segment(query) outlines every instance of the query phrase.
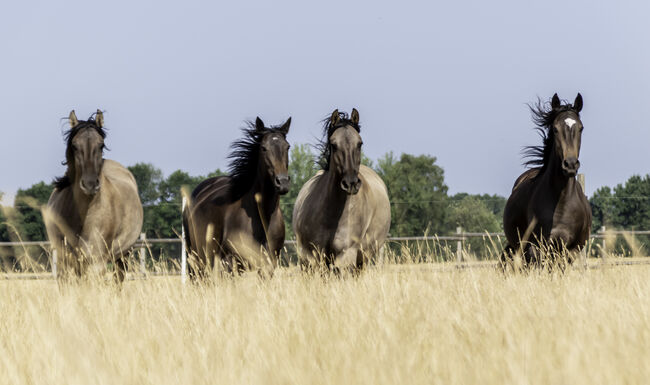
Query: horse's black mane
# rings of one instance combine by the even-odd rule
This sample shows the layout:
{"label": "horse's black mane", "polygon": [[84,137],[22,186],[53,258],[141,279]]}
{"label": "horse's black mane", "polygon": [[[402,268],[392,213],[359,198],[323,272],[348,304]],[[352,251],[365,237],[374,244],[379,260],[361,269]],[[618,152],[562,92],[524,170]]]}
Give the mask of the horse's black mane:
{"label": "horse's black mane", "polygon": [[360,133],[361,126],[352,122],[346,112],[339,112],[339,122],[335,125],[331,125],[331,115],[322,120],[323,126],[323,136],[315,146],[316,150],[321,153],[315,162],[324,170],[329,170],[330,163],[331,147],[329,141],[329,139],[336,129],[349,125],[355,129]]}
{"label": "horse's black mane", "polygon": [[202,199],[208,199],[218,204],[235,201],[239,199],[251,189],[257,176],[257,171],[261,141],[266,134],[278,133],[285,136],[281,129],[282,125],[267,127],[262,131],[257,129],[255,122],[251,121],[246,121],[246,127],[241,129],[245,137],[232,143],[230,147],[232,151],[228,157],[230,161],[228,170],[230,175],[225,178],[229,178],[228,188],[224,188],[223,181],[224,176],[219,176],[205,180],[196,187],[192,195],[194,199],[201,194],[210,194]]}
{"label": "horse's black mane", "polygon": [[555,120],[560,113],[568,111],[572,111],[579,115],[572,105],[563,100],[561,106],[553,109],[550,102],[543,103],[539,98],[536,103],[529,106],[532,116],[533,121],[536,125],[535,129],[541,136],[543,144],[535,146],[526,146],[523,151],[524,158],[526,158],[524,165],[529,168],[540,168],[540,172],[538,175],[542,174],[542,170],[548,165],[553,148],[554,142],[554,131],[552,127]]}
{"label": "horse's black mane", "polygon": [[90,127],[95,129],[104,140],[106,136],[106,130],[98,125],[95,120],[96,113],[94,113],[85,121],[78,121],[77,125],[71,128],[64,133],[64,139],[66,142],[66,160],[61,163],[66,166],[67,164],[68,168],[63,176],[55,178],[53,184],[55,188],[61,190],[71,185],[74,177],[75,170],[73,149],[72,142],[73,139],[82,129]]}

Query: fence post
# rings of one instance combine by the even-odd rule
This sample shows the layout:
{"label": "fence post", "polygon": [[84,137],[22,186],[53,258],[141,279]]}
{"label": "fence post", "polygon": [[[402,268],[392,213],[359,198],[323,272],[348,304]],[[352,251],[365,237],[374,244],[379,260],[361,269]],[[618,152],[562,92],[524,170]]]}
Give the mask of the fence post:
{"label": "fence post", "polygon": [[[184,285],[186,281],[187,271],[187,255],[186,251],[185,232],[184,226],[182,226],[181,237],[181,281]],[[182,224],[182,216],[186,206],[186,198],[187,197],[183,196],[182,200],[181,221]]]}
{"label": "fence post", "polygon": [[583,193],[586,197],[586,191],[585,178],[585,174],[584,174],[581,173],[577,175],[578,184],[579,183],[583,191]]}
{"label": "fence post", "polygon": [[52,251],[52,273],[54,278],[58,277],[57,276],[57,250],[55,247]]}
{"label": "fence post", "polygon": [[141,233],[139,238],[141,242],[140,248],[139,250],[139,254],[140,272],[142,276],[146,276],[146,264],[145,266],[146,249],[145,245],[146,241],[146,235],[145,233]]}
{"label": "fence post", "polygon": [[[457,242],[457,261],[458,263],[462,262],[462,243],[463,245],[462,239],[459,239]],[[456,230],[456,232],[459,237],[462,236],[462,227],[457,227]]]}

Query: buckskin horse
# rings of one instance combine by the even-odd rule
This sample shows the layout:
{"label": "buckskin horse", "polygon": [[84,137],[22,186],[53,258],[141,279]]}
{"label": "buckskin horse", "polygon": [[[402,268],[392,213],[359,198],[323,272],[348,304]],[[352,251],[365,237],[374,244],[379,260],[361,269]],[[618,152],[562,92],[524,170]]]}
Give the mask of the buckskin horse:
{"label": "buckskin horse", "polygon": [[359,112],[354,108],[349,118],[347,114],[336,110],[324,121],[323,138],[320,145],[321,149],[320,164],[322,169],[303,186],[297,197],[293,213],[293,228],[296,235],[297,246],[301,264],[309,270],[323,266],[338,272],[343,268],[357,271],[381,249],[388,235],[391,217],[389,200],[386,186],[382,180],[372,169],[361,164],[362,139],[360,135]]}
{"label": "buckskin horse", "polygon": [[118,162],[103,158],[104,142],[106,136],[103,113],[99,110],[86,121],[78,120],[73,110],[69,113],[70,130],[65,133],[67,170],[64,175],[54,180],[54,189],[43,212],[48,237],[58,255],[57,277],[60,282],[85,275],[91,267],[96,274],[104,273],[108,262],[113,262],[115,269],[115,277],[119,284],[125,279],[126,261],[141,231],[143,220],[143,211],[136,182],[132,174]]}

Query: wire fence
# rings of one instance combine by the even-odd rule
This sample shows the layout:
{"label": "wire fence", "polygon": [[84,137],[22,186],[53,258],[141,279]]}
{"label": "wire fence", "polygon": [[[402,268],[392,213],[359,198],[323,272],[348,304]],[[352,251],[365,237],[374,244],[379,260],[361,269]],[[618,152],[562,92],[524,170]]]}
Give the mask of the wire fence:
{"label": "wire fence", "polygon": [[[419,262],[452,262],[461,263],[469,261],[493,261],[497,259],[505,242],[504,232],[465,232],[460,226],[454,234],[401,237],[388,237],[386,246],[398,262],[401,259]],[[172,238],[155,238],[147,239],[143,233],[134,246],[135,251],[133,261],[139,271],[149,274],[165,273],[178,274],[184,273],[186,264],[185,252],[182,237]],[[56,273],[56,256],[50,249],[50,243],[45,241],[0,242],[0,271],[11,272]],[[625,254],[616,249],[618,243],[625,241],[631,251],[628,256],[647,257],[644,240],[649,239],[650,230],[609,230],[602,228],[596,233],[592,234],[587,249],[587,257],[601,257],[610,253]],[[280,257],[280,264],[285,266],[296,264],[298,260],[295,240],[285,240],[285,246]],[[643,240],[635,244],[630,239]]]}

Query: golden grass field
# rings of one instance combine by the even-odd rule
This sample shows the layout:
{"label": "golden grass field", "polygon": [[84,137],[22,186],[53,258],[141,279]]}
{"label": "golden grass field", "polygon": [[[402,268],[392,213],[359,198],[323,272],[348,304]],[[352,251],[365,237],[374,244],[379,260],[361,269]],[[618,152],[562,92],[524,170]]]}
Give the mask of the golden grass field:
{"label": "golden grass field", "polygon": [[15,384],[396,384],[427,383],[488,384],[637,384],[650,382],[650,266],[616,266],[585,270],[573,268],[563,275],[540,272],[504,276],[491,268],[462,269],[440,268],[440,264],[400,265],[369,266],[359,277],[329,278],[305,275],[294,268],[280,269],[271,280],[261,280],[254,274],[218,280],[211,286],[182,285],[179,277],[161,277],[127,281],[121,291],[107,283],[82,283],[60,292],[54,280],[0,280],[0,383]]}

